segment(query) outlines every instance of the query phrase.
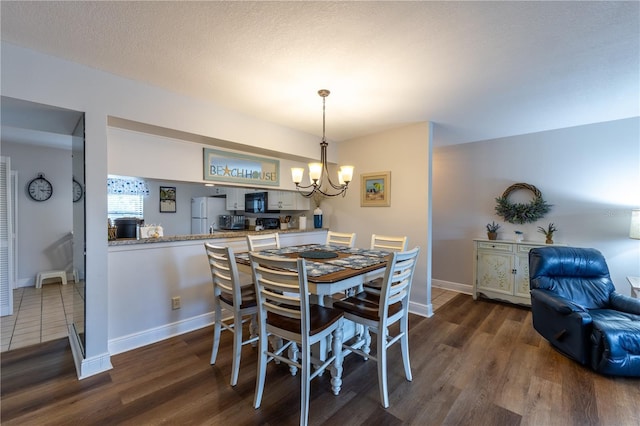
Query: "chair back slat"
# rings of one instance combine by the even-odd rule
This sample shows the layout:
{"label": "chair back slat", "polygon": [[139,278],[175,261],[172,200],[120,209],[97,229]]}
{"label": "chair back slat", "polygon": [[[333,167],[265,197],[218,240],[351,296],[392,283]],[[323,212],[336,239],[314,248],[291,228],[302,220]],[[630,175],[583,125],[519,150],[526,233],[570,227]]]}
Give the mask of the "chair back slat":
{"label": "chair back slat", "polygon": [[332,231],[328,231],[326,241],[326,245],[335,245],[344,246],[348,247],[353,248],[355,244],[356,234],[354,233],[341,233]]}
{"label": "chair back slat", "polygon": [[408,310],[408,301],[420,247],[415,247],[414,249],[402,252],[394,252],[388,260],[380,296],[379,315],[380,319],[387,319],[388,307],[401,301],[403,311]]}
{"label": "chair back slat", "polygon": [[276,249],[280,248],[280,242],[278,233],[271,233],[267,234],[248,234],[246,237],[249,251],[256,251],[270,249]]}
{"label": "chair back slat", "polygon": [[216,246],[208,243],[204,243],[209,262],[214,290],[214,295],[218,297],[221,293],[225,293],[228,297],[232,299],[234,304],[240,305],[242,301],[240,286],[238,275],[237,265],[235,261],[235,255],[232,248],[228,247]]}
{"label": "chair back slat", "polygon": [[[261,255],[251,251],[250,257],[259,309],[259,315],[265,315],[271,313],[298,320],[308,324],[301,324],[303,330],[309,329],[308,318],[309,297],[308,292],[308,283],[306,273],[306,265],[304,259],[292,259]],[[306,315],[301,314],[305,311]]]}
{"label": "chair back slat", "polygon": [[370,248],[373,250],[404,251],[406,251],[408,242],[407,236],[389,236],[374,234],[372,234]]}

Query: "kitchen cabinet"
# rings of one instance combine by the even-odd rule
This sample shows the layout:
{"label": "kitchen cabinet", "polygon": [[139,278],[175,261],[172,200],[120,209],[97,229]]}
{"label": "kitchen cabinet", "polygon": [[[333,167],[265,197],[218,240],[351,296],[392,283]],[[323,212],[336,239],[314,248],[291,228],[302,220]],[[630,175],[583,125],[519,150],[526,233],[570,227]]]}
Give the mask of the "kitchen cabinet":
{"label": "kitchen cabinet", "polygon": [[296,191],[269,191],[268,196],[268,210],[309,210],[310,206],[309,199],[302,196]]}
{"label": "kitchen cabinet", "polygon": [[291,191],[268,191],[268,210],[296,210],[296,205],[294,197],[295,193]]}
{"label": "kitchen cabinet", "polygon": [[489,298],[530,306],[528,252],[533,248],[547,246],[545,243],[474,239],[474,262],[473,295],[474,301],[480,295]]}
{"label": "kitchen cabinet", "polygon": [[230,211],[235,210],[240,210],[244,211],[245,202],[244,197],[246,190],[245,188],[235,188],[227,187],[225,193],[226,191],[226,209]]}

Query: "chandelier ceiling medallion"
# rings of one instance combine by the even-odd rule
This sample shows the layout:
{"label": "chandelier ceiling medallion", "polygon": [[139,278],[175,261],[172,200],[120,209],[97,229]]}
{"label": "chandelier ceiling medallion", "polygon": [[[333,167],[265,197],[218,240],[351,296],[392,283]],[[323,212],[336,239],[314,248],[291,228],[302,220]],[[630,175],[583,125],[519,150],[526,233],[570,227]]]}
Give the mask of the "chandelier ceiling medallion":
{"label": "chandelier ceiling medallion", "polygon": [[322,89],[317,92],[323,99],[323,117],[321,149],[321,156],[320,163],[309,163],[309,175],[311,183],[305,186],[301,185],[304,173],[304,168],[291,168],[292,179],[295,184],[298,191],[305,197],[311,197],[315,195],[320,195],[328,197],[334,197],[340,195],[344,197],[349,184],[352,180],[354,167],[347,165],[340,167],[338,174],[338,184],[335,184],[330,177],[327,165],[327,144],[325,134],[325,107],[326,97],[330,94],[330,90]]}

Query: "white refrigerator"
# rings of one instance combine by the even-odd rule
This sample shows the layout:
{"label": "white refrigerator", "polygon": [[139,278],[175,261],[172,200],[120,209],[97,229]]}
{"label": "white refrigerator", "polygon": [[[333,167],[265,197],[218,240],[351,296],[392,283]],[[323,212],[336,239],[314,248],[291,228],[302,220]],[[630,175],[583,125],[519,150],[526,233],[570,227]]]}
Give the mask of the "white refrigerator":
{"label": "white refrigerator", "polygon": [[211,197],[199,197],[191,199],[191,234],[208,234],[211,229],[218,230],[218,216],[229,214],[229,213],[226,209],[226,202],[225,198]]}

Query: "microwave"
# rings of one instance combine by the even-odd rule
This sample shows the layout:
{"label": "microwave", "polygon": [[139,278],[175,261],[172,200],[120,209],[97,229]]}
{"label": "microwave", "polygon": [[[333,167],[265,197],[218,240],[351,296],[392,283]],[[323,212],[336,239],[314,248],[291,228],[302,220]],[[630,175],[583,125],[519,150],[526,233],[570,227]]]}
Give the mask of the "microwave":
{"label": "microwave", "polygon": [[250,192],[245,194],[245,207],[244,211],[247,213],[264,213],[279,212],[279,210],[268,210],[268,192]]}

